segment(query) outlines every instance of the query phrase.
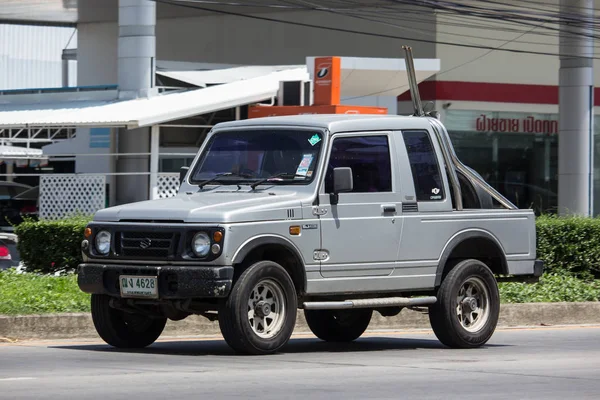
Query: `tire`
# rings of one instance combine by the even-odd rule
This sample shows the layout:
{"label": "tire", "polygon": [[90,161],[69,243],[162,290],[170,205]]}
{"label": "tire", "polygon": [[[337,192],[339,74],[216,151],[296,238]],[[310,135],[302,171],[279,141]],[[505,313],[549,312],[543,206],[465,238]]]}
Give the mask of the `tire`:
{"label": "tire", "polygon": [[348,310],[304,310],[305,318],[309,327],[315,336],[322,340],[329,342],[350,342],[355,340],[361,336],[367,328],[372,318],[373,310],[369,309],[352,309]]}
{"label": "tire", "polygon": [[163,331],[168,318],[152,318],[139,314],[130,314],[110,307],[110,297],[106,295],[91,294],[91,309],[92,319],[97,332],[102,339],[108,344],[117,348],[143,348],[148,346],[155,342]]}
{"label": "tire", "polygon": [[[258,355],[271,354],[280,350],[289,340],[295,327],[297,311],[297,297],[294,283],[283,267],[273,261],[259,261],[243,271],[235,283],[227,300],[221,304],[218,314],[219,324],[223,336],[228,345],[238,353]],[[269,307],[261,307],[261,302]],[[250,303],[257,307],[251,308]]]}
{"label": "tire", "polygon": [[[445,345],[452,348],[476,348],[484,345],[490,339],[494,332],[498,321],[500,305],[499,293],[496,279],[490,269],[483,263],[477,260],[471,259],[459,262],[448,274],[444,279],[438,291],[438,302],[429,308],[429,317],[432,328],[437,338]],[[471,301],[466,301],[460,309],[458,296],[460,296],[465,300],[469,296]],[[477,311],[471,311],[474,305]],[[459,309],[462,313],[459,317]]]}

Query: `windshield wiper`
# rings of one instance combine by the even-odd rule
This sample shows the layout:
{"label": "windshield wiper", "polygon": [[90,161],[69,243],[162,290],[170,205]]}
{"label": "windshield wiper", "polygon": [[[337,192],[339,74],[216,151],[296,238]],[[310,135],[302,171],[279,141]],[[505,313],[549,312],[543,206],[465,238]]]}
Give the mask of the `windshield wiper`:
{"label": "windshield wiper", "polygon": [[297,177],[307,178],[305,177],[307,176],[303,175],[288,173],[278,173],[280,174],[276,174],[269,177],[255,182],[250,185],[253,190],[258,186],[272,179],[279,178],[284,178],[289,179]]}
{"label": "windshield wiper", "polygon": [[252,178],[252,175],[248,174],[227,172],[228,173],[221,173],[216,175],[212,178],[204,181],[202,182],[198,185],[201,190],[205,185],[219,180],[219,178],[227,176],[238,176],[244,178]]}

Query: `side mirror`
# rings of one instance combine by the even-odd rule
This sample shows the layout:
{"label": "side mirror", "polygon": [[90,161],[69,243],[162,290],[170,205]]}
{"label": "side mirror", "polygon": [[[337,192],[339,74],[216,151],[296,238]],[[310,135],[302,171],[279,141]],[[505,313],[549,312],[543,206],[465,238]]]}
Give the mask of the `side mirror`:
{"label": "side mirror", "polygon": [[353,176],[352,169],[348,167],[340,167],[334,168],[333,175],[333,185],[334,187],[330,203],[333,205],[337,204],[339,200],[339,193],[347,192],[351,192],[353,189]]}
{"label": "side mirror", "polygon": [[184,166],[180,168],[179,179],[179,184],[181,185],[186,175],[189,170],[189,167],[185,166]]}
{"label": "side mirror", "polygon": [[351,192],[353,189],[353,178],[352,169],[349,167],[339,167],[334,169],[334,193],[336,194],[344,192]]}

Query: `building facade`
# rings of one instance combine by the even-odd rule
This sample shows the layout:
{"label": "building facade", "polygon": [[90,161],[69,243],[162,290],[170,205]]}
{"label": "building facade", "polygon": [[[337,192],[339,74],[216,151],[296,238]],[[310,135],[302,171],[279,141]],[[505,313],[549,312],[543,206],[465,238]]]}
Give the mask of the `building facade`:
{"label": "building facade", "polygon": [[[192,69],[203,63],[226,65],[278,65],[303,64],[307,56],[344,56],[402,58],[401,45],[412,45],[416,58],[441,59],[441,72],[420,85],[422,99],[433,103],[450,132],[459,157],[476,170],[519,207],[533,207],[538,213],[555,212],[558,206],[560,125],[559,114],[560,26],[555,22],[562,11],[558,0],[541,0],[533,3],[505,2],[504,9],[549,16],[547,22],[517,22],[500,19],[484,12],[481,2],[460,2],[478,12],[470,15],[450,11],[390,2],[358,2],[346,9],[338,9],[339,2],[320,2],[321,9],[273,7],[273,1],[253,1],[247,6],[196,6],[188,1],[180,6],[156,2],[155,48],[156,68],[169,64]],[[78,2],[77,29],[77,83],[82,86],[111,85],[118,83],[119,35],[119,5],[130,3],[124,0],[87,0]],[[596,120],[600,113],[593,99],[591,108],[582,110],[583,118],[589,118],[589,161],[594,178],[590,182],[590,208],[595,216],[600,213],[600,145]],[[179,129],[161,136],[161,151],[194,154],[206,129],[188,129],[184,134]],[[404,114],[412,111],[407,87],[398,87],[398,97],[366,96],[344,99],[345,104],[387,106],[390,112]],[[79,152],[99,152],[92,139],[93,130],[79,130]],[[161,160],[161,168],[168,172],[190,160],[189,155]],[[600,1],[576,1],[576,11],[598,9]],[[600,71],[594,68],[592,85],[600,84]],[[77,171],[88,171],[90,163],[78,162]],[[591,66],[597,67],[597,60],[590,58]]]}

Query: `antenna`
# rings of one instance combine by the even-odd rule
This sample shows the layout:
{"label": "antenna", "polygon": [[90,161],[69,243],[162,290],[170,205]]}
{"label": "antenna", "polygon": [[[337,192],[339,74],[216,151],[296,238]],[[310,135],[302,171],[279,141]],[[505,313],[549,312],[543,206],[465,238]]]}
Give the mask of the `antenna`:
{"label": "antenna", "polygon": [[418,87],[414,65],[412,50],[411,46],[401,46],[405,52],[405,60],[409,84],[414,110],[414,116],[424,116],[425,114],[421,100]]}

